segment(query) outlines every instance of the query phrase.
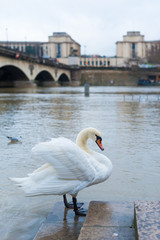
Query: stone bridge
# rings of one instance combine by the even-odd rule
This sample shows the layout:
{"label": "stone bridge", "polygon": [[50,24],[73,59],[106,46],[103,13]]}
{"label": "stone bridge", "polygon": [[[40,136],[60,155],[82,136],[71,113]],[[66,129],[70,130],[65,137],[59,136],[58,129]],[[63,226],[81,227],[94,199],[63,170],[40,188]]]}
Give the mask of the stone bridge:
{"label": "stone bridge", "polygon": [[14,50],[6,48],[0,46],[0,87],[29,87],[33,85],[44,86],[48,87],[57,86],[71,86],[84,85],[84,83],[88,83],[95,86],[108,86],[112,85],[117,86],[136,86],[139,78],[149,79],[153,79],[159,83],[160,81],[160,68],[151,69],[132,68],[120,68],[98,67],[86,67],[70,66],[56,62],[52,60],[41,58],[36,59],[27,55],[22,52],[18,53]]}
{"label": "stone bridge", "polygon": [[38,59],[30,57],[23,53],[19,53],[14,50],[8,49],[9,48],[0,47],[0,87],[24,87],[28,86],[29,87],[36,84],[39,86],[48,86],[71,85],[76,85],[76,81],[74,81],[73,76],[73,71],[72,67],[47,59]]}

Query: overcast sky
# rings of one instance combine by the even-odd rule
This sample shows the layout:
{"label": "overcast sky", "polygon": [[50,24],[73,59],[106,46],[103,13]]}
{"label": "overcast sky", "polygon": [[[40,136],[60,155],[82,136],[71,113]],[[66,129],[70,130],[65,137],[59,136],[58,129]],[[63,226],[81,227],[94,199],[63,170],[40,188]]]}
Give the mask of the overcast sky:
{"label": "overcast sky", "polygon": [[110,56],[116,55],[116,41],[121,41],[123,36],[128,31],[139,31],[145,36],[145,40],[160,40],[160,0],[81,0],[0,0],[0,6],[1,10],[0,15],[0,40],[17,41],[37,41],[48,42],[48,36],[53,34],[53,32],[66,32],[76,41],[81,45],[81,54],[96,54]]}

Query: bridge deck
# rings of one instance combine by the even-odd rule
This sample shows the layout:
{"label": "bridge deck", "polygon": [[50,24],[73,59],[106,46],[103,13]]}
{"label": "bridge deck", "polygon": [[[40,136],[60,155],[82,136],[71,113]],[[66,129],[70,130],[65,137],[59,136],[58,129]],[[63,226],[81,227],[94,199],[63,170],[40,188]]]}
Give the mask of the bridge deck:
{"label": "bridge deck", "polygon": [[[56,62],[56,58],[54,62],[53,59],[48,59],[40,57],[39,58],[31,56],[23,52],[16,50],[1,46],[0,47],[0,56],[5,56],[9,58],[13,58],[19,60],[24,60],[29,62],[30,64],[31,62],[34,63],[41,64],[49,66],[51,66],[59,68],[67,69],[71,69],[71,66],[67,65],[62,63]],[[18,58],[16,58],[17,53],[19,53],[19,54]]]}

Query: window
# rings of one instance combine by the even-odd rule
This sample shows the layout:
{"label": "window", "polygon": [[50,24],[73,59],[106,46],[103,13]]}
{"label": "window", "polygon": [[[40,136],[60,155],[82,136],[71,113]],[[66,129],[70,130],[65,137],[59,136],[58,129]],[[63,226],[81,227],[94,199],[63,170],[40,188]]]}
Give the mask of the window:
{"label": "window", "polygon": [[135,43],[132,43],[132,58],[135,58],[136,57],[135,50]]}
{"label": "window", "polygon": [[98,66],[98,61],[96,61],[96,66]]}
{"label": "window", "polygon": [[61,57],[61,44],[59,42],[57,45],[57,53],[56,57],[59,58]]}
{"label": "window", "polygon": [[80,65],[82,66],[82,61],[80,61]]}
{"label": "window", "polygon": [[43,56],[43,48],[42,46],[40,52],[41,50],[41,56]]}
{"label": "window", "polygon": [[90,61],[88,61],[88,66],[90,66]]}
{"label": "window", "polygon": [[21,50],[23,53],[23,46],[21,46]]}
{"label": "window", "polygon": [[26,46],[26,53],[32,56],[35,56],[35,47],[33,46]]}
{"label": "window", "polygon": [[94,66],[94,61],[92,61],[92,66]]}

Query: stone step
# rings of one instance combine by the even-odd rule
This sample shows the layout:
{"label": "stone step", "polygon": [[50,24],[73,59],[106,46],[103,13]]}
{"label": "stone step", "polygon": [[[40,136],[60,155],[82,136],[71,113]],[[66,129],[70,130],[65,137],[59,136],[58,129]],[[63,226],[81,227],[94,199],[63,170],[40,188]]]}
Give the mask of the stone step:
{"label": "stone step", "polygon": [[135,211],[135,222],[137,238],[139,240],[160,240],[160,201],[154,201],[156,202],[150,201],[135,201],[134,209]]}
{"label": "stone step", "polygon": [[88,212],[82,228],[81,229],[80,234],[78,240],[98,240],[102,239],[109,240],[113,239],[122,240],[135,240],[135,230],[133,226],[134,220],[134,207],[133,203],[125,202],[107,202],[91,201],[89,207]]}
{"label": "stone step", "polygon": [[[83,217],[75,216],[73,209],[66,209],[64,206],[63,202],[57,202],[54,206],[53,210],[50,212],[46,220],[41,226],[34,239],[35,240],[77,240],[85,219],[85,217]],[[88,203],[84,203],[84,208],[88,208]]]}
{"label": "stone step", "polygon": [[131,240],[135,239],[135,230],[133,226],[134,220],[134,204],[126,202],[108,202],[92,201],[89,205],[89,209],[87,203],[85,203],[84,208],[88,208],[88,212],[86,217],[79,216],[75,216],[73,209],[68,209],[64,208],[63,202],[57,202],[45,221],[41,226],[34,240],[64,240],[90,240],[88,239],[95,240],[102,239],[109,240],[113,239],[120,240]]}

